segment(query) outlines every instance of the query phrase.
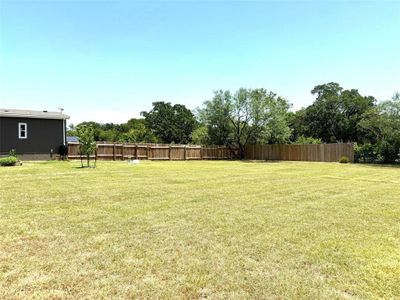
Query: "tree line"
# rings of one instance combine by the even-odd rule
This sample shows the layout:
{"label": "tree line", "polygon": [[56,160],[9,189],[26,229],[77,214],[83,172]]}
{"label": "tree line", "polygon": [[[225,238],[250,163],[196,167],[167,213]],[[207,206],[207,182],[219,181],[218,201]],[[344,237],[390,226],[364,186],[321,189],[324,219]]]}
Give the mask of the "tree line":
{"label": "tree line", "polygon": [[78,135],[79,128],[91,127],[96,141],[105,141],[139,143],[213,144],[224,145],[239,149],[239,155],[243,157],[245,144],[257,144],[292,143],[297,144],[338,143],[350,142],[355,144],[357,161],[393,163],[400,161],[400,93],[395,93],[392,99],[380,102],[372,96],[363,96],[355,89],[346,90],[334,82],[315,86],[310,93],[316,98],[312,104],[295,112],[290,111],[291,105],[287,99],[263,88],[255,89],[242,88],[233,93],[221,90],[215,91],[212,99],[205,101],[202,106],[192,111],[183,105],[160,101],[153,103],[151,110],[142,112],[140,118],[133,118],[123,124],[84,122],[77,125],[70,125],[68,136]]}

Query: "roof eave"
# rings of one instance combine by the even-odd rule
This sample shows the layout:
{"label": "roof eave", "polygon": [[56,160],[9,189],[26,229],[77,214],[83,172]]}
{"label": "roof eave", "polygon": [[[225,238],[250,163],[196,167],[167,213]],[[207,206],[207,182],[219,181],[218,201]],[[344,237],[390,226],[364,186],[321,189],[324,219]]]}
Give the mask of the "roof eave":
{"label": "roof eave", "polygon": [[42,119],[46,119],[61,120],[65,120],[70,119],[70,117],[69,115],[51,116],[44,116],[32,115],[14,114],[0,114],[0,117],[13,118],[23,118]]}

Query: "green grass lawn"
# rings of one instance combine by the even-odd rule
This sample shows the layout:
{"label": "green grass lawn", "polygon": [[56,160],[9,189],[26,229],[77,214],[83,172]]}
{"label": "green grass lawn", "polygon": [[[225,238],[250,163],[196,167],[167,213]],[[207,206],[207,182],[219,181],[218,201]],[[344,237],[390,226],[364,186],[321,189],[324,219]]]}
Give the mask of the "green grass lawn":
{"label": "green grass lawn", "polygon": [[31,298],[187,298],[236,299],[285,298],[308,299],[334,298],[343,299],[400,298],[400,168],[380,166],[328,163],[283,162],[261,163],[226,161],[155,162],[144,161],[135,166],[122,162],[100,162],[97,169],[79,169],[79,162],[49,162],[27,163],[20,167],[0,168],[0,299]]}

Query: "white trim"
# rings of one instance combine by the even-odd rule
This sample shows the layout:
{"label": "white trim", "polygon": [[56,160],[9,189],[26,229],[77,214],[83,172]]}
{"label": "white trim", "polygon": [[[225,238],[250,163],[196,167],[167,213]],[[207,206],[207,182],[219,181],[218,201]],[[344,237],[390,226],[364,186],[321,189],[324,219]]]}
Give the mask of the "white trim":
{"label": "white trim", "polygon": [[[27,139],[28,135],[27,123],[18,123],[18,138],[21,139]],[[25,129],[23,130],[21,129],[21,125],[24,125],[25,127]],[[22,132],[24,132],[24,136],[21,135]]]}
{"label": "white trim", "polygon": [[8,109],[0,108],[0,117],[22,118],[28,118],[49,119],[58,119],[62,120],[71,118],[67,115],[63,114],[59,112],[43,111],[22,110],[12,109]]}
{"label": "white trim", "polygon": [[66,143],[66,136],[65,138],[66,134],[66,120],[63,120],[63,144],[65,147]]}

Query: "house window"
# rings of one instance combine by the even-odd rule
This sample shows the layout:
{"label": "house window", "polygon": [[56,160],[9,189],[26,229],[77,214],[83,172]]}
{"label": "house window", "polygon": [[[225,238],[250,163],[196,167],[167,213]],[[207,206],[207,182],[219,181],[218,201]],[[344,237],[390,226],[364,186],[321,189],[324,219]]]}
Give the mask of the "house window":
{"label": "house window", "polygon": [[18,123],[18,135],[19,139],[27,139],[27,123]]}

